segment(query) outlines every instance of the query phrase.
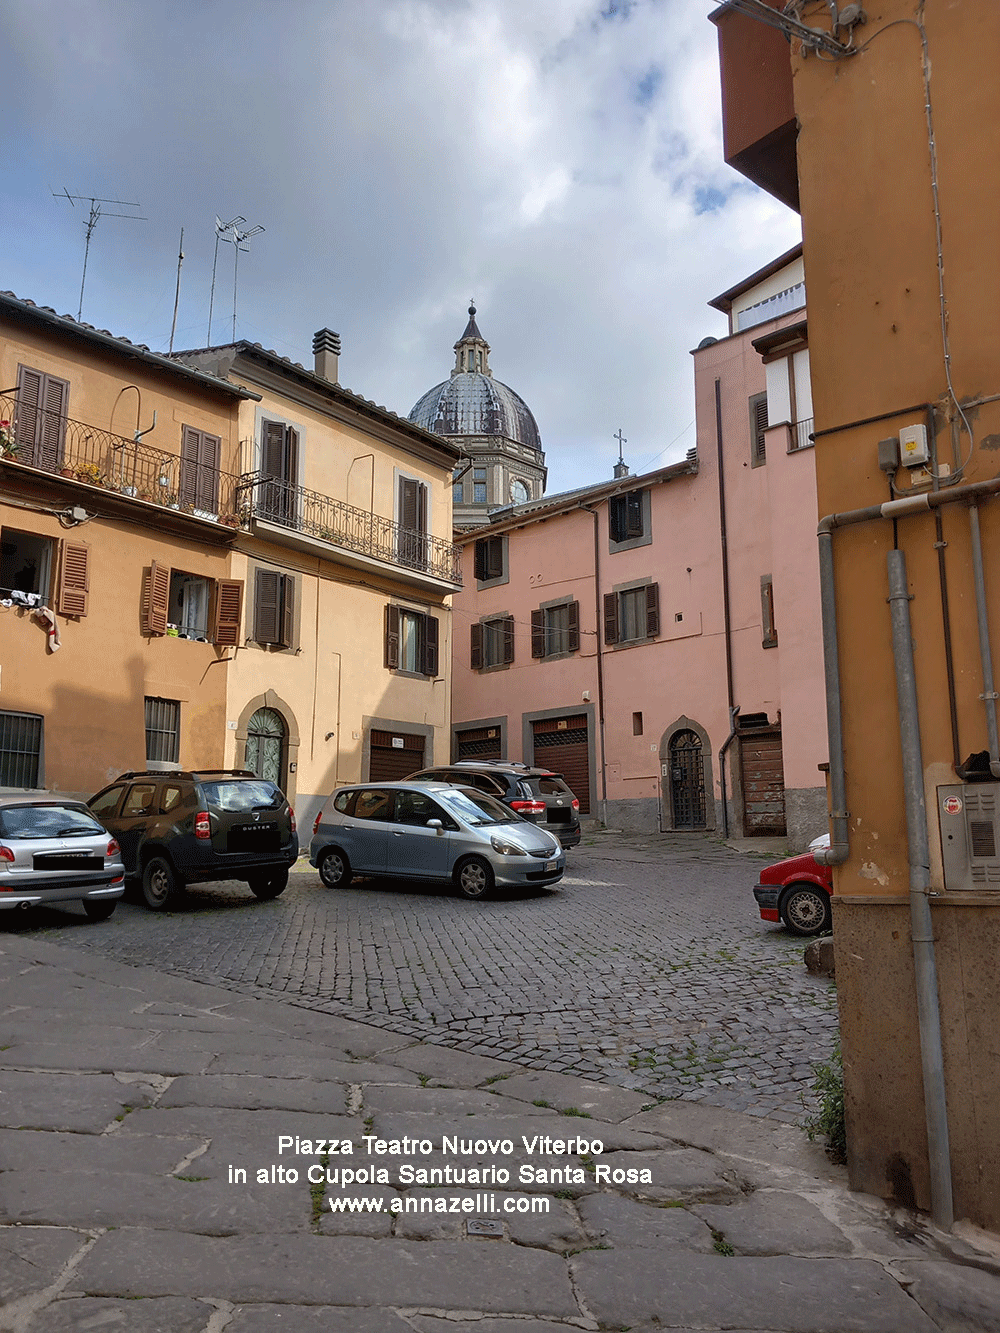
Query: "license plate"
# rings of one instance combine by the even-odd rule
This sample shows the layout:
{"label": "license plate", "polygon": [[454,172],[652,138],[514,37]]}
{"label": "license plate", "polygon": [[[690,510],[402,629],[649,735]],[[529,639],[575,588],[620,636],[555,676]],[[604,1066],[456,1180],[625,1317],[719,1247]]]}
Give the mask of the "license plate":
{"label": "license plate", "polygon": [[556,870],[558,863],[556,860],[552,860],[545,863],[544,870],[547,872]]}

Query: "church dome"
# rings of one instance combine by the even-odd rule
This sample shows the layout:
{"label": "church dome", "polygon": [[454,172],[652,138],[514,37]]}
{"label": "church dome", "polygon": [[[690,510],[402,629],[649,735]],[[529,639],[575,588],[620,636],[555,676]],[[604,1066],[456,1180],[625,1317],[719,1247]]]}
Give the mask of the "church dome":
{"label": "church dome", "polygon": [[540,452],[541,442],[537,424],[530,409],[517,393],[493,377],[489,364],[489,346],[476,326],[474,305],[470,305],[468,325],[460,340],[455,345],[456,363],[449,379],[433,387],[420,398],[409,414],[410,421],[430,432],[445,436],[476,436],[499,437]]}

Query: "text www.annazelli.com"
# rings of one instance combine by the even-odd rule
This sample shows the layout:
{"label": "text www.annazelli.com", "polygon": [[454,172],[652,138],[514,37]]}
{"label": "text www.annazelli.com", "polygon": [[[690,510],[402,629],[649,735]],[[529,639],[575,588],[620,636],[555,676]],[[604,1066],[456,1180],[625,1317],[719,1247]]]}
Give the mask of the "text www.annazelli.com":
{"label": "text www.annazelli.com", "polygon": [[494,1193],[481,1194],[448,1196],[436,1195],[410,1196],[403,1198],[365,1197],[328,1197],[328,1205],[331,1212],[374,1213],[385,1211],[392,1214],[419,1213],[475,1213],[479,1215],[525,1213],[549,1213],[551,1200],[545,1195],[501,1195],[499,1201]]}

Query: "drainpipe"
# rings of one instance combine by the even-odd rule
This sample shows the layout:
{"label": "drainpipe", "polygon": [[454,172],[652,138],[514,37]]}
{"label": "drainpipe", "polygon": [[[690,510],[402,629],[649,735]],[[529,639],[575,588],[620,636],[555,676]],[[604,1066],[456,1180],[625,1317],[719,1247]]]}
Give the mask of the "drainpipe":
{"label": "drainpipe", "polygon": [[603,822],[607,825],[607,795],[605,733],[605,701],[602,644],[602,613],[600,583],[600,550],[598,512],[590,506],[581,503],[580,508],[591,514],[593,520],[594,542],[594,567],[596,654],[598,701],[598,721],[600,756],[601,794]]}
{"label": "drainpipe", "polygon": [[729,838],[729,823],[725,771],[726,754],[736,735],[736,718],[739,708],[734,702],[734,692],[728,549],[721,395],[721,378],[716,378],[714,387],[716,424],[722,581],[723,586],[724,634],[726,661],[727,696],[731,732],[719,752],[719,758],[724,838]]}
{"label": "drainpipe", "polygon": [[972,502],[969,506],[970,528],[979,641],[983,678],[983,692],[981,696],[985,704],[990,765],[990,772],[995,779],[1000,778],[1000,738],[998,734],[997,709],[990,642],[982,549],[978,505]]}
{"label": "drainpipe", "polygon": [[910,618],[905,555],[900,549],[888,552],[889,599],[900,728],[910,879],[911,935],[914,959],[933,1216],[937,1225],[949,1231],[954,1220],[949,1140],[934,939],[930,905],[929,843]]}

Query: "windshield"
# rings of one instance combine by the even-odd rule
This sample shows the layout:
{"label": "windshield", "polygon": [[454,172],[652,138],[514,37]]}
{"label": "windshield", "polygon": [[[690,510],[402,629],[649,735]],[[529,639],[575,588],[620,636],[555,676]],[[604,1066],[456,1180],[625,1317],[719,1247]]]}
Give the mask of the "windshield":
{"label": "windshield", "polygon": [[87,810],[71,806],[57,805],[19,805],[6,807],[0,814],[0,834],[9,839],[72,837],[92,836],[105,831],[103,827]]}
{"label": "windshield", "polygon": [[523,822],[520,817],[498,801],[484,793],[453,789],[446,792],[435,793],[435,798],[468,824],[476,827]]}
{"label": "windshield", "polygon": [[283,801],[282,792],[272,783],[265,780],[224,781],[201,782],[200,786],[208,804],[224,812],[237,812],[279,809]]}

